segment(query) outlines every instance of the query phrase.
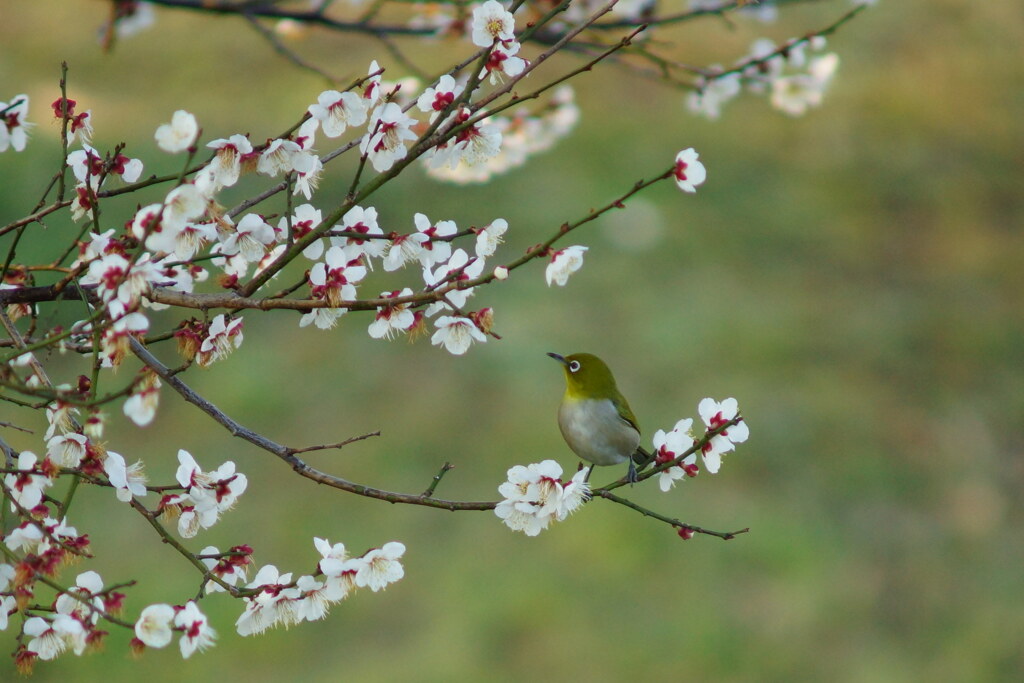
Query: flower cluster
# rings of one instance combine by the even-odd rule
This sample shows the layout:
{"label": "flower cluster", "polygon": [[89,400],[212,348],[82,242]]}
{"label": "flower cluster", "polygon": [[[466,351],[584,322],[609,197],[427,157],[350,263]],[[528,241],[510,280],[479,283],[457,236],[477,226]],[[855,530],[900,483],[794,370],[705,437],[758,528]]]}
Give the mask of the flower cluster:
{"label": "flower cluster", "polygon": [[[77,576],[75,585],[58,594],[50,610],[43,617],[36,613],[25,620],[22,631],[29,638],[19,646],[14,656],[19,669],[23,671],[30,671],[36,660],[51,661],[67,649],[80,656],[89,646],[98,647],[106,633],[97,627],[102,616],[120,611],[125,595],[105,587],[102,578],[94,571],[87,571]],[[16,585],[20,579],[19,575],[11,565],[0,564],[0,595],[12,587],[16,596],[24,596],[24,588]],[[7,627],[8,610],[16,606],[17,600],[14,596],[0,597],[0,631]]]}
{"label": "flower cluster", "polygon": [[245,599],[246,607],[235,623],[237,632],[243,636],[260,633],[277,625],[289,626],[303,622],[322,619],[327,615],[330,605],[342,601],[356,589],[366,587],[375,593],[404,577],[404,569],[399,560],[406,553],[404,544],[394,541],[370,550],[358,557],[349,557],[343,543],[331,544],[327,539],[315,538],[314,544],[321,557],[315,574],[300,576],[293,580],[291,573],[282,573],[273,565],[263,566],[246,588],[255,593]]}
{"label": "flower cluster", "polygon": [[178,533],[185,538],[193,538],[201,528],[210,528],[217,522],[221,514],[233,507],[238,498],[246,490],[248,481],[244,474],[236,472],[234,462],[227,461],[214,471],[204,473],[189,452],[182,449],[178,453],[179,466],[175,477],[184,492],[165,495],[158,506],[162,513],[177,518]]}
{"label": "flower cluster", "polygon": [[525,466],[514,466],[508,470],[508,480],[499,486],[498,491],[504,499],[496,505],[495,514],[511,529],[533,537],[547,528],[552,521],[562,521],[589,499],[590,490],[586,480],[587,469],[578,470],[569,481],[561,481],[562,467],[552,459]]}
{"label": "flower cluster", "polygon": [[719,119],[723,105],[744,91],[758,95],[768,95],[772,107],[790,116],[801,116],[809,109],[822,105],[825,91],[840,63],[836,53],[808,54],[809,49],[812,53],[819,53],[826,47],[826,39],[820,35],[808,39],[804,38],[793,40],[781,47],[769,39],[760,39],[754,42],[748,55],[739,60],[733,68],[728,70],[718,65],[711,67],[707,76],[698,81],[696,91],[688,96],[687,105],[691,112],[712,119]]}
{"label": "flower cluster", "polygon": [[653,437],[655,466],[670,465],[658,472],[659,487],[663,491],[669,491],[676,482],[698,474],[697,451],[701,454],[705,469],[713,475],[719,471],[723,455],[735,449],[736,445],[747,440],[750,432],[744,420],[720,429],[739,416],[738,404],[735,398],[729,398],[719,402],[711,398],[704,398],[698,405],[698,412],[705,426],[705,432],[700,439],[695,436],[692,428],[694,420],[689,418],[679,420],[671,431],[658,430]]}

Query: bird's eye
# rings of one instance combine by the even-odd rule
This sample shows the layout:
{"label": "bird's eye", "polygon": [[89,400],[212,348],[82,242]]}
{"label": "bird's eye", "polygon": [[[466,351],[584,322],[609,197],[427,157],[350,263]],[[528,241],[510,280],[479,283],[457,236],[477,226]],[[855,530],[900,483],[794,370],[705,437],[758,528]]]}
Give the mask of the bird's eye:
{"label": "bird's eye", "polygon": [[570,371],[574,373],[578,371],[581,366],[579,362],[574,360],[569,363],[569,367]]}

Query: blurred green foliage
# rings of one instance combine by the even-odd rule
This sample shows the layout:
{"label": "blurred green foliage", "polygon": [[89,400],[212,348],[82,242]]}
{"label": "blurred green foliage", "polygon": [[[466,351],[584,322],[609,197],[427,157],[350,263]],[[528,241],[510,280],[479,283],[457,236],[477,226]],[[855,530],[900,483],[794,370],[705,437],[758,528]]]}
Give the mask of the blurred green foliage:
{"label": "blurred green foliage", "polygon": [[[394,539],[407,543],[406,578],[379,595],[360,591],[321,622],[242,640],[232,630],[241,606],[217,595],[202,604],[222,636],[216,648],[183,662],[173,648],[130,659],[126,633],[112,632],[105,653],[39,665],[34,680],[339,680],[614,680],[1007,681],[1024,677],[1024,543],[1022,505],[1024,426],[1022,174],[1024,131],[1020,10],[1015,4],[884,0],[830,40],[843,63],[823,108],[792,121],[753,97],[734,102],[715,123],[687,115],[680,93],[613,66],[576,80],[583,118],[576,135],[522,169],[481,188],[440,186],[413,169],[374,199],[385,229],[411,229],[413,211],[477,226],[504,216],[511,226],[504,254],[517,253],[668,164],[678,149],[695,146],[710,176],[696,197],[659,186],[571,237],[591,247],[585,266],[564,289],[547,289],[540,266],[516,272],[508,283],[478,291],[476,305],[493,305],[502,337],[454,359],[426,343],[374,342],[365,334],[366,316],[350,315],[331,333],[298,329],[294,313],[246,314],[246,342],[230,360],[186,379],[231,416],[288,445],[322,444],[380,428],[382,437],[307,458],[329,472],[382,488],[418,493],[446,459],[456,464],[437,494],[455,499],[493,499],[507,467],[551,457],[574,467],[554,423],[562,375],[543,352],[593,351],[611,363],[648,436],[693,413],[699,398],[737,396],[753,434],[716,477],[704,475],[665,495],[645,488],[629,492],[641,503],[712,529],[752,528],[728,544],[702,536],[683,544],[668,528],[599,501],[534,539],[508,532],[490,513],[457,513],[388,505],[312,485],[264,453],[238,441],[166,390],[155,426],[133,430],[113,408],[109,448],[145,461],[154,482],[172,477],[178,448],[188,448],[205,467],[233,458],[251,482],[237,509],[189,546],[253,544],[258,562],[304,572],[315,562],[312,535],[345,542],[354,552]],[[158,173],[180,162],[156,152],[151,132],[180,107],[197,114],[206,140],[244,131],[261,140],[289,126],[325,85],[285,62],[239,20],[160,11],[156,27],[102,54],[93,32],[109,11],[107,2],[31,3],[0,0],[0,98],[27,91],[37,126],[27,152],[0,155],[0,223],[28,212],[60,157],[48,104],[56,98],[60,61],[70,63],[69,95],[93,110],[98,148],[124,141]],[[109,582],[140,578],[129,594],[128,615],[155,601],[181,602],[196,589],[187,567],[105,491],[84,490],[75,506],[74,524],[93,538],[96,570]],[[824,25],[847,5],[835,2],[793,6],[776,25],[706,19],[674,30],[685,62],[732,61],[762,34],[780,41]],[[358,77],[373,57],[401,76],[379,44],[364,38],[313,32],[296,49],[337,76]],[[58,218],[18,252],[26,260],[73,235],[71,223]],[[437,42],[410,50],[432,68],[467,50],[463,43]],[[346,189],[346,175],[334,170],[314,202],[326,209]],[[0,419],[39,428],[39,418],[3,403]],[[37,438],[7,431],[16,447],[40,450]]]}

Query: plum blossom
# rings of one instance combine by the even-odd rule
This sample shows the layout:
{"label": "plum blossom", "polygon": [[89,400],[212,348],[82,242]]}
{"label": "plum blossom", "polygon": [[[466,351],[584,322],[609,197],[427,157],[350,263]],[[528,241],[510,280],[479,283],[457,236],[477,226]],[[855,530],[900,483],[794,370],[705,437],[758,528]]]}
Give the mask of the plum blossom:
{"label": "plum blossom", "polygon": [[[719,471],[721,463],[721,456],[735,449],[736,444],[746,441],[749,436],[749,429],[745,421],[741,421],[714,436],[705,444],[702,450],[702,456],[705,466],[709,472],[713,474]],[[710,432],[739,416],[738,403],[735,398],[728,398],[720,403],[710,398],[705,398],[698,404],[698,412]]]}
{"label": "plum blossom", "polygon": [[151,423],[155,416],[159,401],[159,392],[161,385],[159,377],[154,372],[146,372],[138,383],[133,387],[131,395],[125,402],[123,409],[124,414],[128,417],[138,426],[146,426]]}
{"label": "plum blossom", "polygon": [[183,633],[179,641],[179,645],[182,657],[187,659],[197,650],[201,651],[212,645],[216,637],[216,632],[209,624],[207,618],[193,601],[189,601],[183,607],[178,609],[174,618],[174,626]]}
{"label": "plum blossom", "polygon": [[436,116],[449,107],[464,90],[464,86],[457,83],[451,75],[444,74],[435,85],[426,89],[417,100],[417,106],[420,111],[431,114],[431,123],[435,120]]}
{"label": "plum blossom", "polygon": [[[694,440],[690,432],[694,420],[687,418],[678,421],[672,430],[667,433],[659,429],[653,437],[653,444],[655,451],[655,462],[659,465],[671,462],[688,450],[693,447]],[[679,463],[659,473],[659,487],[665,493],[674,486],[675,482],[686,476],[692,477],[697,475],[696,458],[696,453],[692,453]]]}
{"label": "plum blossom", "polygon": [[335,90],[326,90],[319,95],[317,104],[313,104],[308,107],[309,114],[320,123],[321,128],[327,137],[334,138],[341,136],[349,126],[357,126],[363,124],[367,117],[367,107],[363,98],[352,92],[339,92]]}
{"label": "plum blossom", "polygon": [[307,200],[311,199],[313,193],[318,187],[323,170],[323,163],[317,155],[307,151],[301,151],[292,156],[292,167],[295,172],[295,188],[292,195],[302,194]]}
{"label": "plum blossom", "polygon": [[492,85],[504,82],[505,77],[515,77],[521,75],[529,63],[517,55],[521,47],[517,41],[512,40],[498,44],[492,49],[484,66],[484,70],[480,76],[487,75]]}
{"label": "plum blossom", "polygon": [[[4,478],[4,485],[10,491],[12,499],[23,508],[30,509],[35,507],[41,502],[44,490],[50,487],[54,483],[43,471],[42,467],[37,467],[38,457],[31,451],[22,451],[17,459],[17,471],[6,474]],[[18,509],[12,504],[12,511]]]}
{"label": "plum blossom", "polygon": [[87,453],[88,438],[82,434],[72,432],[66,434],[52,436],[47,442],[47,456],[56,466],[74,468],[78,466]]}
{"label": "plum blossom", "polygon": [[406,546],[398,541],[392,541],[384,544],[381,548],[372,549],[359,559],[358,568],[355,574],[354,582],[357,587],[369,587],[374,593],[383,589],[388,585],[401,579],[404,575],[404,568],[398,560],[405,554]]}
{"label": "plum blossom", "polygon": [[336,227],[342,230],[366,235],[366,238],[354,237],[331,237],[331,246],[355,247],[368,257],[381,257],[388,248],[388,242],[383,239],[374,239],[374,236],[383,236],[383,232],[377,222],[377,210],[372,207],[365,208],[358,206],[354,206],[343,216],[342,223]]}
{"label": "plum blossom", "polygon": [[257,171],[261,174],[273,177],[293,170],[293,157],[302,150],[299,144],[291,140],[274,139],[260,155],[257,164]]}
{"label": "plum blossom", "polygon": [[244,319],[240,317],[229,320],[222,314],[218,314],[210,324],[206,338],[202,341],[196,357],[198,364],[202,367],[206,367],[212,363],[223,359],[235,349],[239,348],[243,340],[242,328]]}
{"label": "plum blossom", "polygon": [[363,137],[360,146],[361,154],[366,155],[377,172],[384,172],[390,169],[396,161],[405,158],[407,151],[404,141],[418,138],[411,128],[417,121],[405,115],[400,106],[392,101],[376,107],[371,115],[369,128],[370,132]]}
{"label": "plum blossom", "polygon": [[706,178],[706,169],[698,159],[699,155],[693,148],[688,148],[679,152],[676,157],[673,172],[678,187],[687,193],[696,193],[696,187],[704,182]]}
{"label": "plum blossom", "polygon": [[216,150],[215,155],[209,166],[213,174],[214,183],[224,187],[229,187],[236,184],[240,175],[243,158],[252,153],[254,148],[246,136],[239,134],[235,134],[227,138],[217,139],[207,143],[207,147]]}
{"label": "plum blossom", "polygon": [[266,252],[266,247],[274,243],[276,239],[274,228],[270,225],[258,214],[246,214],[235,227],[235,231],[222,240],[222,253],[229,255],[240,254],[249,263],[259,262]]}
{"label": "plum blossom", "polygon": [[548,286],[554,284],[565,286],[570,275],[579,270],[583,264],[583,254],[587,251],[588,247],[576,245],[564,248],[553,253],[550,262],[546,268],[545,275]]}
{"label": "plum blossom", "polygon": [[195,141],[199,132],[197,120],[191,113],[183,110],[176,110],[172,116],[171,122],[158,127],[154,137],[159,147],[166,152],[175,153],[188,150]]}
{"label": "plum blossom", "polygon": [[173,637],[173,629],[172,625],[175,617],[175,609],[168,604],[153,604],[144,608],[134,626],[134,631],[138,640],[149,647],[162,648],[168,645]]}
{"label": "plum blossom", "polygon": [[26,650],[36,654],[40,660],[51,660],[58,656],[70,645],[74,646],[84,634],[84,627],[77,619],[66,614],[57,614],[49,621],[37,616],[33,616],[26,620],[22,629],[25,635],[32,636],[26,645]]}
{"label": "plum blossom", "polygon": [[[295,207],[294,213],[290,220],[292,238],[296,241],[300,240],[310,233],[321,223],[322,217],[321,211],[308,203]],[[322,239],[317,239],[309,244],[302,252],[305,257],[312,260],[319,259],[324,250],[324,243]],[[282,217],[278,226],[278,234],[284,234],[288,233],[289,219]]]}
{"label": "plum blossom", "polygon": [[96,625],[100,617],[100,613],[104,608],[104,601],[99,595],[103,590],[104,585],[101,577],[96,571],[87,571],[77,575],[75,585],[69,588],[67,592],[61,593],[57,598],[54,604],[55,611],[60,614],[65,614],[73,617],[86,626]]}
{"label": "plum blossom", "polygon": [[582,505],[589,497],[589,487],[586,482],[587,469],[580,470],[567,482],[561,482],[562,468],[552,459],[524,466],[518,465],[507,470],[508,479],[497,488],[504,499],[495,507],[495,514],[512,530],[521,531],[530,536],[535,536],[548,527],[552,521],[562,521]]}
{"label": "plum blossom", "polygon": [[421,213],[416,213],[413,218],[417,231],[428,238],[422,245],[419,255],[420,263],[425,268],[448,260],[452,253],[450,241],[436,239],[443,237],[449,237],[455,235],[457,231],[457,227],[454,221],[448,220],[439,221],[433,225],[427,216]]}
{"label": "plum blossom", "polygon": [[489,0],[473,9],[471,42],[480,47],[490,47],[497,41],[509,41],[514,39],[515,21],[513,15],[509,12],[496,0]]}
{"label": "plum blossom", "polygon": [[361,265],[361,255],[355,248],[334,246],[327,251],[324,262],[320,262],[314,265],[309,274],[309,281],[313,297],[317,299],[326,299],[334,309],[343,301],[350,301],[356,298],[356,284],[364,278],[367,272],[365,266]]}
{"label": "plum blossom", "polygon": [[474,340],[483,343],[487,342],[487,337],[470,318],[456,316],[442,316],[435,321],[436,330],[431,339],[432,345],[442,345],[453,355],[464,355]]}
{"label": "plum blossom", "polygon": [[[235,586],[246,578],[251,559],[252,548],[246,544],[230,548],[228,553],[221,554],[215,546],[207,546],[200,553],[200,558],[211,574],[231,586]],[[210,592],[222,592],[226,590],[220,583],[211,579],[205,585],[205,591]],[[222,557],[211,557],[219,555]]]}
{"label": "plum blossom", "polygon": [[117,498],[123,502],[130,502],[133,497],[141,497],[147,494],[146,484],[147,480],[143,472],[143,463],[139,461],[130,466],[126,466],[125,458],[116,452],[108,451],[103,463],[103,469],[110,483],[114,487]]}
{"label": "plum blossom", "polygon": [[504,219],[498,218],[488,225],[480,229],[475,229],[477,235],[475,247],[475,252],[478,257],[483,258],[489,257],[495,253],[499,245],[504,241],[503,237],[508,228],[508,222]]}
{"label": "plum blossom", "polygon": [[28,96],[24,94],[18,94],[9,103],[0,101],[0,152],[5,152],[9,147],[19,152],[24,150],[27,144],[28,136],[28,131],[34,124],[27,121],[29,102]]}
{"label": "plum blossom", "polygon": [[284,592],[285,586],[291,583],[291,573],[280,574],[275,565],[265,565],[257,573],[253,579],[246,587],[250,589],[262,589],[256,595],[244,598],[246,608],[236,621],[236,630],[240,636],[245,636],[260,633],[274,626],[280,621],[289,622],[288,607],[282,603],[289,597]]}
{"label": "plum blossom", "polygon": [[[398,304],[391,306],[386,305],[378,307],[374,321],[370,324],[368,330],[370,336],[376,339],[384,338],[391,339],[393,335],[407,331],[416,323],[416,318],[413,312],[408,308],[409,304]],[[405,288],[401,291],[381,292],[381,298],[390,298],[411,296],[414,292],[409,288]]]}

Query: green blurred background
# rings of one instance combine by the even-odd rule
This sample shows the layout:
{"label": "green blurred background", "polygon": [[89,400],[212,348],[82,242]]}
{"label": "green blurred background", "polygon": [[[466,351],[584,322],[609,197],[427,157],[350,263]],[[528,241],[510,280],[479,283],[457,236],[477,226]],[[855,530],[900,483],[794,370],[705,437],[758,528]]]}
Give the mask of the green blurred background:
{"label": "green blurred background", "polygon": [[[246,342],[230,361],[186,378],[227,413],[278,441],[302,447],[381,429],[382,437],[307,459],[327,472],[386,489],[419,493],[446,459],[457,465],[437,490],[442,498],[492,500],[508,466],[551,458],[575,467],[554,425],[562,374],[543,352],[591,350],[610,361],[647,434],[692,415],[701,397],[738,397],[752,435],[716,476],[703,475],[664,495],[648,486],[629,492],[640,504],[721,531],[751,526],[751,533],[726,543],[705,536],[683,543],[667,527],[600,501],[534,539],[510,532],[490,513],[452,513],[376,502],[313,485],[165,393],[155,425],[137,431],[113,409],[109,448],[145,462],[154,483],[172,478],[179,446],[210,468],[232,458],[251,480],[238,508],[188,546],[253,544],[258,562],[301,573],[314,564],[313,535],[345,542],[355,553],[395,538],[407,544],[406,578],[383,593],[358,592],[322,622],[243,639],[232,632],[240,605],[218,595],[202,603],[221,635],[216,647],[185,662],[172,647],[134,660],[125,652],[129,634],[113,631],[105,652],[38,665],[35,680],[358,680],[614,680],[1007,681],[1024,677],[1024,535],[1021,531],[1024,243],[1021,232],[1024,22],[1016,2],[882,1],[830,40],[843,64],[822,108],[793,121],[752,96],[731,103],[718,123],[689,116],[680,92],[609,67],[575,81],[583,118],[575,134],[549,153],[487,186],[462,188],[434,183],[414,168],[373,199],[386,229],[411,230],[413,211],[481,226],[500,215],[512,226],[503,253],[507,259],[670,163],[677,150],[694,145],[708,168],[708,181],[694,197],[663,183],[570,238],[590,246],[585,266],[564,289],[545,287],[541,265],[517,271],[508,283],[478,292],[474,306],[493,305],[501,336],[457,359],[427,343],[375,342],[365,334],[368,316],[349,316],[333,332],[299,331],[294,313],[246,314]],[[48,105],[56,98],[60,61],[70,64],[69,95],[94,112],[96,147],[126,141],[151,171],[170,171],[181,162],[156,152],[151,133],[179,107],[198,115],[206,140],[247,131],[258,141],[287,128],[324,87],[323,81],[284,62],[243,21],[160,11],[156,27],[102,54],[95,35],[109,8],[106,2],[0,2],[0,99],[28,92],[37,126],[27,152],[0,156],[0,224],[29,212],[60,154]],[[140,579],[129,594],[128,615],[155,601],[180,602],[195,591],[195,576],[106,491],[82,490],[73,523],[91,536],[97,559],[65,573],[94,568],[109,582]],[[706,19],[673,31],[685,62],[732,61],[762,34],[781,41],[827,24],[849,5],[835,2],[793,7],[774,25]],[[361,37],[313,32],[293,47],[345,80],[364,72],[371,57],[403,76],[379,44]],[[465,43],[438,41],[411,53],[431,68],[466,53]],[[61,217],[19,254],[49,253],[74,233]],[[347,187],[344,169],[328,174],[314,203],[325,209]],[[38,418],[4,403],[0,419],[39,428]],[[14,446],[39,450],[38,439],[6,431]],[[377,274],[362,293],[389,282]]]}

